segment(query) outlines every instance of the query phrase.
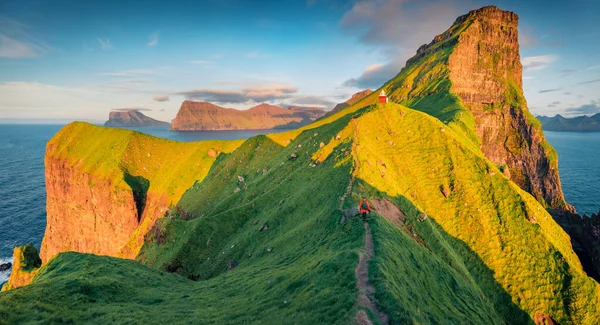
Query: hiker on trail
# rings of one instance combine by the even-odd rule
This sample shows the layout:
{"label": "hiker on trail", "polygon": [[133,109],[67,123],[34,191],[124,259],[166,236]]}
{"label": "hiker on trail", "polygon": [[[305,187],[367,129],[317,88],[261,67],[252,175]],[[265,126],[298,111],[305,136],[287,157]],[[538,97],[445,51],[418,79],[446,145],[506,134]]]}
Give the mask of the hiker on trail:
{"label": "hiker on trail", "polygon": [[370,206],[366,198],[364,197],[363,197],[360,203],[360,211],[362,214],[362,218],[365,223],[366,221],[366,216],[368,212],[370,215],[370,210],[371,210]]}

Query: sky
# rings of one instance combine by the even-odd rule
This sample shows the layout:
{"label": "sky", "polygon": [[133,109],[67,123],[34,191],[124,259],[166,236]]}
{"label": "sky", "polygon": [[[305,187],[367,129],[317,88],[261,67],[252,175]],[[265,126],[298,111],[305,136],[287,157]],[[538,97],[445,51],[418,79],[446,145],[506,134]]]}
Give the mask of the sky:
{"label": "sky", "polygon": [[473,9],[492,4],[520,15],[520,41],[525,95],[530,109],[536,115],[592,115],[600,111],[600,23],[597,19],[600,1],[584,0],[566,1],[392,0],[352,1],[331,0],[271,1],[214,0],[202,1],[158,1],[0,0],[0,121],[18,121],[25,119],[70,121],[74,120],[105,121],[112,110],[137,109],[154,118],[169,121],[174,118],[183,99],[209,101],[225,107],[245,109],[263,102],[285,106],[294,105],[330,109],[356,92],[367,88],[376,89],[399,72],[418,47],[449,28],[457,17]]}

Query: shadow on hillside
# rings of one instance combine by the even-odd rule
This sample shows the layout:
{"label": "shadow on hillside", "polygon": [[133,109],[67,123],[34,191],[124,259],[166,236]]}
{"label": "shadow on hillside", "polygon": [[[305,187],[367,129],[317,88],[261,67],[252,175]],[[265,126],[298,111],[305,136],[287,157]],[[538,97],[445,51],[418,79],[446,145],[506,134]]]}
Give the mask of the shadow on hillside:
{"label": "shadow on hillside", "polygon": [[[531,317],[514,303],[510,295],[494,278],[494,273],[472,249],[463,241],[450,235],[435,221],[434,217],[427,215],[416,207],[410,200],[403,196],[392,197],[373,188],[361,180],[360,188],[365,190],[364,195],[369,197],[388,198],[407,216],[400,225],[396,225],[386,217],[378,218],[373,223],[376,256],[381,253],[377,243],[383,241],[381,223],[385,223],[401,231],[406,237],[438,257],[468,283],[481,290],[481,298],[484,304],[490,304],[502,319],[499,323],[533,324]],[[384,308],[391,317],[393,322],[402,322],[406,320],[399,316],[393,305],[389,303],[385,306],[385,302],[391,300],[390,291],[386,292],[389,284],[375,282],[380,301],[384,302]],[[373,261],[371,267],[378,277],[385,277],[384,272],[378,262]]]}
{"label": "shadow on hillside", "polygon": [[146,205],[147,194],[150,184],[149,180],[141,176],[134,176],[130,174],[128,170],[123,169],[124,177],[124,181],[129,185],[132,190],[133,197],[135,202],[137,213],[137,217],[138,223],[140,222]]}
{"label": "shadow on hillside", "polygon": [[578,214],[564,211],[549,209],[548,211],[554,219],[571,238],[571,245],[573,250],[578,256],[584,270],[588,276],[600,283],[600,241],[595,233],[600,226],[600,212],[591,216],[586,215],[582,216]]}
{"label": "shadow on hillside", "polygon": [[[264,135],[249,138],[231,153],[219,155],[210,168],[205,178],[197,182],[185,192],[175,206],[170,208],[163,218],[159,219],[146,236],[138,257],[143,263],[168,272],[176,273],[192,280],[203,281],[244,265],[263,256],[271,256],[272,247],[250,248],[269,242],[289,217],[300,223],[316,209],[322,210],[330,206],[332,211],[337,211],[339,200],[348,184],[348,177],[351,168],[346,155],[340,151],[331,155],[317,167],[312,157],[321,148],[320,143],[334,141],[336,135],[349,123],[351,116],[345,116],[331,123],[301,132],[286,147]],[[348,147],[348,142],[340,142],[341,146]],[[279,244],[277,250],[282,251]],[[346,162],[338,165],[341,160]],[[297,230],[291,229],[290,234]]]}

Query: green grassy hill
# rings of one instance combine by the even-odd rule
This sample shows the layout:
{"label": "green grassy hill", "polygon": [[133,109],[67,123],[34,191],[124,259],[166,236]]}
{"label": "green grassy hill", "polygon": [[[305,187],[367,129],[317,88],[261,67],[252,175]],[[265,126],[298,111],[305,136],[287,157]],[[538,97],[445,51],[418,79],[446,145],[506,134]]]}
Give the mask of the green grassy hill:
{"label": "green grassy hill", "polygon": [[[50,145],[69,161],[135,191],[123,170],[150,180],[150,189],[169,194],[172,206],[143,232],[133,234],[144,242],[134,260],[69,252],[60,254],[39,269],[30,285],[0,293],[0,323],[114,323],[273,324],[532,324],[551,319],[560,324],[596,324],[600,316],[600,285],[586,274],[568,236],[545,209],[550,205],[566,208],[556,170],[557,156],[544,141],[537,121],[527,111],[519,84],[510,78],[521,75],[519,63],[506,71],[510,77],[495,79],[500,85],[495,104],[483,107],[467,100],[480,97],[460,95],[454,86],[465,82],[452,77],[452,59],[463,39],[489,57],[476,62],[479,68],[493,70],[503,62],[514,61],[515,44],[476,34],[488,27],[511,40],[516,41],[516,15],[489,6],[459,18],[456,24],[420,51],[397,76],[383,87],[395,103],[373,104],[374,93],[349,107],[296,130],[234,142],[179,144],[131,132],[122,140],[119,131],[79,123],[66,127]],[[481,133],[481,123],[491,120],[503,121],[491,127],[507,131],[500,154],[494,157]],[[364,224],[355,210],[362,197],[368,198],[374,209]],[[493,160],[526,157],[528,164],[521,170]],[[530,174],[529,186],[519,181],[538,166],[550,169],[551,173]],[[218,145],[223,154],[207,156],[207,150]],[[506,52],[490,53],[498,42]],[[468,42],[481,36],[486,42]]]}
{"label": "green grassy hill", "polygon": [[284,134],[279,137],[293,140],[285,147],[265,136],[249,139],[233,152],[218,158],[205,178],[187,190],[179,202],[147,235],[137,261],[63,252],[40,270],[30,285],[0,294],[0,318],[8,323],[41,322],[188,323],[303,323],[344,324],[358,321],[361,309],[374,321],[374,312],[358,303],[359,291],[355,271],[361,254],[365,254],[363,222],[357,217],[340,224],[342,211],[357,205],[361,196],[389,201],[401,211],[399,218],[385,208],[368,216],[374,243],[374,255],[369,264],[369,278],[375,289],[372,299],[392,323],[517,324],[532,323],[536,313],[548,314],[562,324],[592,324],[598,317],[598,284],[584,273],[566,235],[533,197],[518,188],[478,151],[468,146],[469,139],[428,115],[393,103],[340,112],[332,117],[333,121],[305,129],[299,134]]}

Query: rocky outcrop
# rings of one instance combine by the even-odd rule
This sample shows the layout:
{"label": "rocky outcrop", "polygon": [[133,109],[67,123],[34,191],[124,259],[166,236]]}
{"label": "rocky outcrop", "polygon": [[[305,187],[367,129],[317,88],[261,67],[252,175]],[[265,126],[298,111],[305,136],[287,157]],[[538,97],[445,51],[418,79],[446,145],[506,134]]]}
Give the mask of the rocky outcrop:
{"label": "rocky outcrop", "polygon": [[339,111],[356,103],[362,99],[373,93],[373,91],[369,89],[367,89],[353,94],[351,98],[344,102],[338,104],[330,111],[325,115],[331,115]]}
{"label": "rocky outcrop", "polygon": [[[40,251],[41,260],[45,264],[60,252],[71,251],[135,259],[140,249],[145,235],[159,218],[163,217],[169,206],[174,205],[188,188],[198,181],[203,179],[220,153],[232,152],[243,141],[211,141],[191,143],[180,143],[151,137],[134,131],[109,129],[75,121],[66,126],[48,142],[45,156],[47,225]],[[10,289],[28,283],[32,278],[29,273],[12,272]],[[15,252],[15,262],[19,253],[18,248]]]}
{"label": "rocky outcrop", "polygon": [[456,23],[471,21],[467,29],[458,36],[458,44],[449,58],[450,79],[452,82],[451,91],[459,96],[467,109],[473,113],[477,133],[483,153],[496,164],[508,167],[512,180],[522,188],[538,198],[545,200],[549,206],[556,208],[570,208],[565,202],[558,173],[558,163],[556,154],[546,141],[538,121],[529,113],[522,91],[522,66],[520,61],[518,37],[518,16],[511,12],[503,11],[494,7],[485,7],[458,18]]}
{"label": "rocky outcrop", "polygon": [[197,102],[186,100],[182,104],[171,126],[171,130],[180,131],[223,130],[243,130],[262,129],[285,128],[295,128],[307,124],[324,115],[324,111],[312,109],[286,109],[281,107],[265,104],[261,104],[253,107],[247,110],[239,110],[227,108],[223,108],[213,104],[205,102]]}
{"label": "rocky outcrop", "polygon": [[127,111],[116,111],[110,112],[109,116],[109,120],[105,122],[104,126],[113,127],[135,127],[158,126],[169,126],[170,124],[166,122],[159,121],[151,118],[136,110],[131,110]]}
{"label": "rocky outcrop", "polygon": [[136,206],[132,189],[121,178],[115,181],[89,172],[82,168],[81,163],[72,164],[70,160],[55,156],[55,146],[49,144],[45,160],[47,200],[46,198],[47,225],[41,248],[41,257],[44,262],[49,261],[55,255],[68,249],[73,251],[103,255],[116,256],[128,241],[131,235],[140,223],[138,207]]}
{"label": "rocky outcrop", "polygon": [[542,128],[547,131],[558,131],[581,132],[600,132],[600,113],[590,116],[581,116],[570,118],[566,118],[558,114],[553,117],[539,116],[538,118],[542,124]]}
{"label": "rocky outcrop", "polygon": [[431,43],[421,46],[414,57],[408,60],[405,68],[384,87],[392,100],[426,112],[437,117],[444,122],[458,127],[481,148],[486,157],[498,165],[514,182],[550,207],[565,210],[573,210],[565,201],[558,173],[558,162],[556,152],[546,141],[539,122],[529,112],[522,92],[522,66],[520,62],[518,35],[518,15],[489,6],[471,12],[458,18],[447,31],[435,37]]}
{"label": "rocky outcrop", "polygon": [[11,275],[7,283],[2,287],[2,291],[10,290],[30,283],[33,278],[37,273],[42,263],[37,250],[31,243],[20,247],[16,247],[13,252],[14,262]]}
{"label": "rocky outcrop", "polygon": [[0,271],[5,271],[9,270],[12,266],[12,263],[8,262],[6,263],[4,263],[0,264]]}
{"label": "rocky outcrop", "polygon": [[589,216],[585,215],[582,216],[568,211],[553,210],[552,214],[559,224],[561,224],[566,231],[571,237],[573,249],[577,253],[588,276],[592,277],[600,282],[600,211]]}

